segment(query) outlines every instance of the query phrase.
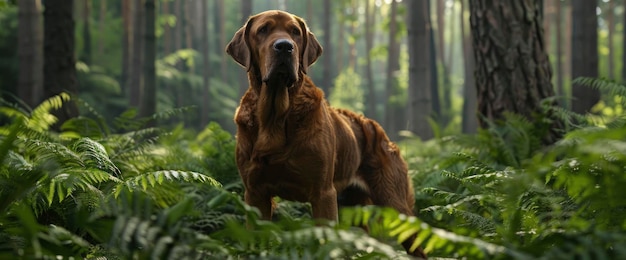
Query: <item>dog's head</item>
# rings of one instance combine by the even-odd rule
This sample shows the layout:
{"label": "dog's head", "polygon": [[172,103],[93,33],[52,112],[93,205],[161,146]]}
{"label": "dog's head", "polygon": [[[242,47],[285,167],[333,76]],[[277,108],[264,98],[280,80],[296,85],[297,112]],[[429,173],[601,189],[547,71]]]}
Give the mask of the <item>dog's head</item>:
{"label": "dog's head", "polygon": [[322,48],[316,38],[309,30],[303,19],[286,12],[274,10],[260,13],[249,18],[246,24],[236,32],[233,38],[226,48],[226,52],[238,63],[246,68],[248,72],[257,73],[258,80],[275,85],[291,86],[301,77],[300,73],[306,74],[308,67],[315,62],[322,52]]}

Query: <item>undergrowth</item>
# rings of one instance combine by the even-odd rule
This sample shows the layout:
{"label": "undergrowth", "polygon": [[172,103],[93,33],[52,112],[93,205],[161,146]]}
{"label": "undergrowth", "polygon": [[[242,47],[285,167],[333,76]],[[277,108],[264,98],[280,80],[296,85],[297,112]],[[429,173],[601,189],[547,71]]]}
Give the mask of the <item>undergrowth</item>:
{"label": "undergrowth", "polygon": [[[147,122],[185,112],[184,108],[145,118],[136,118],[133,111],[124,112],[110,125],[101,120],[93,109],[90,117],[80,117],[66,122],[59,133],[48,131],[57,120],[49,113],[70,97],[61,95],[47,100],[31,111],[3,103],[0,114],[8,123],[0,128],[0,258],[46,259],[53,258],[148,259],[394,259],[408,258],[397,242],[417,233],[417,241],[431,257],[477,259],[626,259],[626,175],[626,126],[623,115],[607,117],[579,115],[554,107],[545,109],[568,124],[569,129],[559,141],[549,146],[542,145],[542,128],[538,123],[513,114],[474,135],[447,136],[423,142],[417,139],[408,139],[399,144],[410,166],[416,197],[416,217],[406,217],[391,209],[370,206],[341,209],[339,222],[321,225],[310,219],[309,205],[282,201],[278,203],[277,220],[270,222],[261,220],[257,209],[249,207],[241,199],[242,188],[234,162],[234,138],[213,122],[197,134],[181,125],[169,129],[143,127]],[[622,85],[601,80],[583,79],[589,85],[610,89],[613,96],[626,94]]]}

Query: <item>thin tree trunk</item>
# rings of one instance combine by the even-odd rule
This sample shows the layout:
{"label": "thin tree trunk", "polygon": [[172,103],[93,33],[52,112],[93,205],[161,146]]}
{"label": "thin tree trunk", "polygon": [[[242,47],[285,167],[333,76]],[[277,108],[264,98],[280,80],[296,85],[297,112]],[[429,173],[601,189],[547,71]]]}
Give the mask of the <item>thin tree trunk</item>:
{"label": "thin tree trunk", "polygon": [[557,94],[564,98],[565,94],[564,90],[563,73],[564,73],[563,68],[563,60],[562,31],[562,15],[563,9],[562,11],[561,1],[556,1],[555,7],[556,17],[556,71],[557,81],[556,79],[557,85]]}
{"label": "thin tree trunk", "polygon": [[[625,11],[621,13],[623,14],[622,21],[622,63],[621,78],[623,82],[626,82],[626,11]],[[624,0],[622,4],[622,9],[626,10],[626,0]]]}
{"label": "thin tree trunk", "polygon": [[201,22],[203,30],[201,30],[201,46],[202,52],[203,70],[202,74],[203,78],[203,90],[202,95],[203,99],[201,117],[201,127],[205,127],[208,123],[209,119],[210,103],[210,82],[209,78],[211,74],[211,66],[209,58],[209,49],[210,51],[209,42],[208,30],[206,27],[208,24],[208,8],[207,1],[201,0],[201,7],[202,13],[201,18]]}
{"label": "thin tree trunk", "polygon": [[[184,0],[184,24],[185,44],[185,48],[188,49],[194,49],[193,42],[193,16],[194,12],[192,10],[192,1],[195,1],[193,0]],[[193,68],[189,68],[190,70]]]}
{"label": "thin tree trunk", "polygon": [[334,52],[332,48],[331,49],[332,43],[332,30],[331,26],[333,14],[331,0],[324,0],[323,3],[324,14],[323,21],[323,40],[324,54],[321,58],[323,62],[323,81],[321,87],[324,92],[328,95],[332,84],[333,74],[333,62]]}
{"label": "thin tree trunk", "polygon": [[[356,41],[348,41],[348,45],[349,57],[348,59],[349,63],[348,67],[352,68],[355,71],[357,71],[357,67],[356,69],[357,64],[356,60],[357,58],[357,54]],[[349,21],[349,25],[348,26],[350,35],[354,35],[356,32],[356,21]],[[351,2],[350,0],[351,9],[354,10],[358,10],[358,4],[356,1],[352,0]]]}
{"label": "thin tree trunk", "polygon": [[397,15],[397,1],[391,1],[391,8],[389,30],[388,56],[386,69],[385,100],[385,125],[388,133],[391,139],[397,139],[404,118],[403,114],[404,110],[399,103],[399,100],[393,100],[397,95],[398,82],[395,74],[400,69],[399,62],[399,44],[396,36],[397,34],[397,23],[396,19]]}
{"label": "thin tree trunk", "polygon": [[[217,8],[216,8],[219,13],[217,13],[217,17],[221,21],[215,25],[218,26],[219,43],[220,49],[223,49],[226,44],[227,39],[226,36],[226,31],[224,27],[225,19],[224,15],[225,11],[224,0],[217,0],[216,2]],[[221,61],[220,65],[222,82],[227,82],[228,68],[228,55],[221,55]]]}
{"label": "thin tree trunk", "polygon": [[[484,118],[493,122],[504,119],[505,112],[511,112],[527,117],[530,121],[534,120],[533,116],[538,112],[544,99],[554,96],[554,92],[551,81],[551,72],[549,60],[543,44],[541,5],[541,0],[497,1],[488,1],[470,0],[471,18],[474,52],[476,60],[476,80],[478,95],[478,111]],[[558,140],[562,126],[560,122],[555,119],[554,124],[550,126],[550,131],[543,138],[544,144],[550,144]],[[489,126],[485,120],[479,120],[483,127]]]}
{"label": "thin tree trunk", "polygon": [[[165,23],[163,27],[163,49],[164,55],[167,55],[172,53],[173,52],[172,39],[172,28],[169,23]],[[164,17],[168,17],[173,14],[171,13],[171,9],[170,2],[163,2],[162,5],[162,12]]]}
{"label": "thin tree trunk", "polygon": [[437,54],[437,58],[440,64],[443,65],[445,64],[445,56],[444,39],[445,27],[444,23],[445,9],[445,4],[446,0],[435,0],[436,2],[437,20],[436,18],[437,28],[437,50],[438,50]]}
{"label": "thin tree trunk", "polygon": [[122,63],[121,65],[122,69],[120,82],[121,82],[123,96],[129,95],[128,91],[131,89],[131,63],[133,55],[132,56],[133,36],[133,26],[130,26],[133,24],[132,17],[132,0],[122,0],[122,16],[123,24],[122,47]]}
{"label": "thin tree trunk", "polygon": [[614,54],[615,53],[613,39],[614,41],[615,21],[615,0],[609,0],[609,7],[607,11],[608,40],[608,57],[607,55],[608,63],[608,75],[609,79],[615,79],[615,75]]}
{"label": "thin tree trunk", "polygon": [[[580,77],[598,77],[598,24],[596,12],[597,5],[596,1],[582,0],[572,0],[572,51],[571,55],[572,59],[572,79]],[[577,84],[573,84],[572,89],[573,100],[572,105],[572,111],[583,114],[590,112],[591,108],[600,100],[600,92],[595,89]]]}
{"label": "thin tree trunk", "polygon": [[569,2],[566,7],[565,18],[565,35],[562,39],[566,39],[564,46],[565,48],[564,53],[565,53],[563,62],[564,66],[564,78],[568,79],[569,83],[567,87],[569,94],[565,97],[566,102],[564,107],[571,110],[572,88],[573,88],[571,83],[572,77],[572,60],[571,56],[572,50],[572,8],[571,1],[567,1]]}
{"label": "thin tree trunk", "polygon": [[[253,5],[251,0],[242,0],[241,11],[242,16],[241,20],[241,24],[244,24],[252,14]],[[246,71],[238,70],[239,76],[239,94],[240,98],[244,94],[248,87],[248,80]],[[224,48],[224,46],[221,47]]]}
{"label": "thin tree trunk", "polygon": [[430,60],[429,49],[424,47],[430,45],[430,27],[428,3],[425,1],[409,1],[408,6],[409,13],[407,25],[408,30],[409,73],[408,108],[407,114],[408,122],[408,129],[417,135],[423,140],[427,140],[433,137],[433,132],[427,119],[431,116],[432,106],[430,87]]}
{"label": "thin tree trunk", "polygon": [[[439,76],[438,73],[439,69],[437,64],[438,62],[438,53],[435,41],[435,36],[433,26],[430,26],[429,31],[430,67],[431,74],[430,79],[430,87],[432,107],[432,114],[435,118],[439,119],[442,112],[440,98],[439,82],[438,80]],[[431,16],[431,0],[427,0],[428,18],[429,21],[432,21]]]}
{"label": "thin tree trunk", "polygon": [[39,104],[43,98],[43,66],[44,62],[43,51],[43,33],[41,13],[42,9],[40,0],[35,0],[27,1],[23,0],[18,2],[18,8],[19,12],[18,17],[18,43],[17,47],[18,51],[19,67],[18,97],[30,107],[32,108]]}
{"label": "thin tree trunk", "polygon": [[370,10],[372,4],[370,0],[366,0],[365,5],[365,43],[366,61],[365,72],[367,88],[368,92],[367,99],[367,104],[366,115],[373,119],[377,120],[378,118],[376,111],[376,97],[373,74],[372,65],[371,51],[373,47],[374,35],[372,25],[375,24],[375,13]]}
{"label": "thin tree trunk", "polygon": [[465,14],[467,7],[466,0],[460,0],[461,4],[461,35],[463,48],[464,66],[464,82],[463,97],[462,133],[476,133],[478,128],[477,101],[474,73],[475,68],[474,55],[470,37],[472,36],[467,31],[466,17]]}
{"label": "thin tree trunk", "polygon": [[[183,5],[185,0],[173,0],[174,6],[174,14],[176,18],[176,23],[173,30],[174,44],[174,51],[177,52],[183,49],[183,40],[185,35],[184,30],[184,18]],[[176,107],[183,107],[183,96],[181,92],[188,92],[184,83],[177,87],[179,88],[179,91],[174,91],[174,97]],[[177,70],[182,71],[184,70],[184,62],[180,62],[175,65]],[[184,91],[180,91],[181,88]]]}
{"label": "thin tree trunk", "polygon": [[[74,4],[73,0],[45,0],[44,10],[44,98],[48,98],[59,94],[65,92],[71,95],[78,95],[75,62],[75,45],[74,41],[75,25],[73,17],[73,10]],[[71,118],[78,116],[78,109],[74,101],[63,103],[63,107],[53,112],[59,121],[52,127],[59,131],[61,124]]]}
{"label": "thin tree trunk", "polygon": [[[456,25],[454,20],[456,16],[452,14],[449,22],[450,32],[448,50],[446,53],[445,60],[442,65],[443,71],[443,95],[441,120],[442,126],[448,125],[452,117],[452,88],[451,71],[453,67],[453,48],[456,41],[454,37],[456,35],[454,29]],[[452,7],[450,12],[454,12],[454,7]]]}
{"label": "thin tree trunk", "polygon": [[[99,27],[99,32],[104,32],[105,28],[106,15],[107,9],[107,0],[100,0],[100,5],[99,22],[98,29]],[[98,45],[97,51],[99,56],[100,56],[101,58],[104,53],[104,37],[106,36],[101,36]]]}
{"label": "thin tree trunk", "polygon": [[91,0],[84,0],[82,4],[83,10],[83,26],[82,30],[83,42],[83,49],[82,54],[80,59],[86,64],[91,65],[91,59],[92,55],[90,26],[91,10]]}
{"label": "thin tree trunk", "polygon": [[[145,117],[151,116],[156,113],[156,98],[157,94],[156,83],[156,72],[155,68],[156,56],[156,39],[155,32],[156,28],[155,25],[156,15],[155,0],[145,0],[145,19],[144,42],[144,56],[143,71],[144,85],[140,112],[140,116]],[[153,126],[156,122],[152,122]]]}
{"label": "thin tree trunk", "polygon": [[130,106],[139,109],[143,98],[143,79],[144,47],[144,8],[142,0],[135,0],[133,8],[133,29],[132,52],[132,67],[130,75],[131,80],[130,87]]}

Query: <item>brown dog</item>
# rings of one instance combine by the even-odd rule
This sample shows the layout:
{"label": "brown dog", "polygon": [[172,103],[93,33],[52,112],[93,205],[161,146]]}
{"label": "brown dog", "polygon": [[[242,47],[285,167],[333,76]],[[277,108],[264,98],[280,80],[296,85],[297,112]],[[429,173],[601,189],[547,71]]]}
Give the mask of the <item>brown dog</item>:
{"label": "brown dog", "polygon": [[[311,203],[313,217],[334,220],[338,217],[338,193],[348,205],[372,204],[391,207],[407,215],[413,215],[414,198],[406,164],[401,157],[395,144],[390,141],[379,124],[369,119],[346,110],[332,109],[325,100],[323,92],[315,86],[307,74],[307,69],[322,54],[322,48],[301,18],[283,11],[267,11],[251,17],[245,25],[237,31],[226,50],[234,59],[248,70],[249,88],[243,97],[235,116],[235,121],[238,127],[236,153],[237,165],[245,187],[245,202],[260,209],[263,219],[271,219],[273,208],[273,197],[278,196],[284,199]],[[408,251],[414,239],[409,239],[402,244]],[[416,256],[426,257],[419,249],[409,253]]]}

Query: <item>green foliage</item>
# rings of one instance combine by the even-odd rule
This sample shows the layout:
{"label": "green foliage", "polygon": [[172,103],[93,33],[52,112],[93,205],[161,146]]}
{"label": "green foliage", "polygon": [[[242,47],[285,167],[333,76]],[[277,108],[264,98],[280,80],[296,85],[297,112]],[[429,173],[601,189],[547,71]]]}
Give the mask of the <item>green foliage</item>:
{"label": "green foliage", "polygon": [[364,109],[364,95],[360,76],[352,68],[348,68],[338,75],[335,80],[335,86],[332,88],[332,92],[329,97],[329,103],[334,107],[347,109],[359,113],[363,113]]}
{"label": "green foliage", "polygon": [[626,184],[626,124],[596,116],[585,116],[554,108],[544,110],[570,122],[585,122],[571,127],[561,140],[550,146],[542,146],[543,122],[532,122],[521,116],[508,114],[503,121],[474,135],[444,136],[424,142],[418,139],[408,139],[398,145],[408,161],[415,192],[418,217],[406,217],[392,209],[370,206],[341,209],[339,222],[320,223],[310,219],[310,205],[278,200],[275,221],[262,221],[258,210],[247,205],[241,199],[241,187],[234,162],[234,139],[214,122],[198,133],[179,125],[172,129],[144,128],[146,121],[186,113],[185,109],[160,113],[146,119],[136,119],[134,111],[127,111],[115,119],[111,128],[104,120],[78,118],[65,124],[61,133],[48,132],[49,126],[56,121],[49,111],[59,107],[69,96],[61,95],[46,101],[29,112],[6,106],[0,108],[0,113],[11,121],[0,129],[0,257],[45,258],[53,257],[143,259],[197,259],[337,259],[402,259],[405,255],[398,242],[414,235],[417,239],[413,246],[422,246],[430,257],[485,259],[626,259],[626,192],[623,188]]}

